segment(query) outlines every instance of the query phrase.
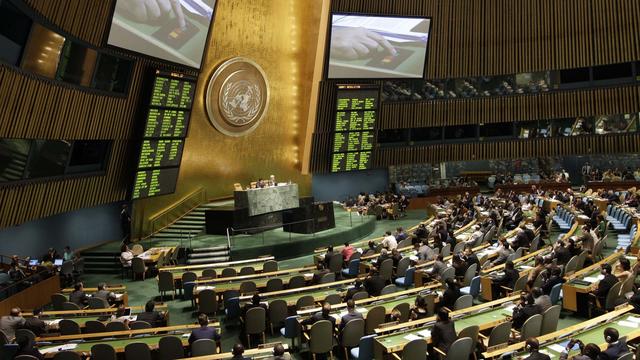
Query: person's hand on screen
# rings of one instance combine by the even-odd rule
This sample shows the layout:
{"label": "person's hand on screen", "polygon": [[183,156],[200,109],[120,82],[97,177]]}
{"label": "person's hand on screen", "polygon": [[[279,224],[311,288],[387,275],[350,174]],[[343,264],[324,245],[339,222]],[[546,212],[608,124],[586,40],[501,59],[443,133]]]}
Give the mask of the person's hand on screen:
{"label": "person's hand on screen", "polygon": [[380,46],[391,55],[396,55],[397,53],[394,47],[382,36],[372,31],[362,28],[335,27],[332,29],[331,44],[331,50],[330,54],[334,57],[342,59],[350,60],[367,57],[376,52]]}
{"label": "person's hand on screen", "polygon": [[123,14],[138,22],[145,23],[154,22],[171,13],[172,8],[170,0],[118,0],[117,5],[119,9],[118,10],[123,12]]}

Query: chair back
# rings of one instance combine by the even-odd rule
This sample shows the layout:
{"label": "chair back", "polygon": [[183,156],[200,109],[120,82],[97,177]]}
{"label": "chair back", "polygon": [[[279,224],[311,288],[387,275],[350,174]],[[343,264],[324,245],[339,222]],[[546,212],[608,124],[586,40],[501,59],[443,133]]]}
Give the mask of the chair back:
{"label": "chair back", "polygon": [[540,235],[537,235],[532,241],[530,246],[529,253],[530,253],[534,252],[538,250],[540,245]]}
{"label": "chair back", "polygon": [[239,297],[233,297],[225,300],[224,301],[224,309],[226,317],[226,319],[230,320],[239,318],[241,313]]}
{"label": "chair back", "polygon": [[380,264],[379,273],[380,277],[386,281],[390,281],[393,275],[393,260],[391,259],[386,259]]}
{"label": "chair back", "polygon": [[62,304],[62,310],[79,310],[81,309],[79,305],[78,304],[66,301]]}
{"label": "chair back", "polygon": [[147,344],[139,342],[133,342],[135,343],[130,343],[125,346],[125,360],[152,360],[150,350]]}
{"label": "chair back", "polygon": [[334,282],[336,281],[336,274],[332,272],[324,274],[322,277],[321,277],[319,282],[320,284],[324,284]]}
{"label": "chair back", "polygon": [[[169,272],[166,271],[162,271],[158,273],[158,291],[160,292],[171,291],[175,291],[173,274]],[[185,282],[181,283],[184,284]]]}
{"label": "chair back", "polygon": [[411,261],[409,257],[403,257],[398,263],[398,265],[396,269],[396,277],[404,277],[408,268],[410,267]]}
{"label": "chair back", "polygon": [[107,332],[122,331],[128,330],[127,329],[124,323],[119,321],[112,321],[108,323],[107,323],[105,327]]}
{"label": "chair back", "polygon": [[474,263],[469,266],[465,272],[465,274],[462,282],[462,286],[470,286],[471,282],[476,274],[477,270],[477,263]]}
{"label": "chair back", "polygon": [[550,292],[550,300],[553,305],[557,304],[560,298],[560,293],[562,289],[562,283],[560,283],[553,286]]}
{"label": "chair back", "polygon": [[386,310],[383,305],[379,305],[372,308],[368,311],[366,315],[365,328],[366,334],[373,334],[375,329],[381,324],[385,322]]}
{"label": "chair back", "polygon": [[630,352],[628,352],[618,357],[617,360],[633,360],[634,358],[634,353]]}
{"label": "chair back", "polygon": [[265,289],[266,292],[271,292],[283,290],[283,288],[284,288],[282,279],[278,278],[272,278],[267,281]]}
{"label": "chair back", "polygon": [[359,271],[360,259],[353,259],[349,261],[347,272],[347,275],[353,277],[358,275],[359,273]]}
{"label": "chair back", "polygon": [[229,267],[231,268],[224,268],[221,273],[221,277],[223,278],[228,277],[233,277],[237,276],[237,271],[233,268]]}
{"label": "chair back", "polygon": [[315,300],[313,296],[309,295],[305,295],[301,297],[296,301],[296,309],[299,310],[302,308],[314,305],[315,304]]}
{"label": "chair back", "polygon": [[479,326],[477,325],[473,325],[465,328],[460,331],[458,335],[458,338],[464,338],[466,337],[471,339],[472,341],[472,347],[471,345],[472,350],[476,348],[479,332]]}
{"label": "chair back", "polygon": [[411,267],[405,273],[403,282],[400,286],[408,287],[413,286],[416,268],[415,267]]}
{"label": "chair back", "polygon": [[456,254],[457,254],[463,251],[464,250],[465,242],[460,242],[456,244],[453,250],[453,253]]}
{"label": "chair back", "polygon": [[254,267],[250,266],[245,266],[247,267],[242,267],[239,273],[240,276],[246,275],[250,275],[255,274],[255,270]]}
{"label": "chair back", "polygon": [[481,280],[480,276],[475,276],[471,281],[470,286],[469,293],[473,298],[477,298],[480,292],[481,284]]}
{"label": "chair back", "polygon": [[93,296],[89,298],[88,303],[88,307],[91,309],[102,309],[109,308],[109,304],[107,300]]}
{"label": "chair back", "polygon": [[284,325],[284,332],[283,336],[286,338],[295,338],[299,336],[301,328],[300,324],[298,321],[299,316],[289,316],[285,318]]}
{"label": "chair back", "polygon": [[75,321],[67,319],[63,319],[58,323],[60,334],[63,335],[74,335],[82,333],[80,327]]}
{"label": "chair back", "polygon": [[473,350],[473,340],[468,337],[462,337],[454,341],[447,353],[446,359],[458,360],[459,359],[468,359],[471,354]]}
{"label": "chair back", "polygon": [[351,298],[355,301],[365,299],[369,297],[368,293],[365,291],[360,291],[356,293]]}
{"label": "chair back", "polygon": [[202,275],[203,277],[210,278],[216,278],[217,276],[217,274],[216,269],[210,268],[212,269],[207,269],[203,270]]}
{"label": "chair back", "polygon": [[216,353],[216,344],[213,340],[209,339],[199,339],[191,344],[191,355],[194,357],[199,356],[212,355]]}
{"label": "chair back", "polygon": [[196,286],[196,282],[185,282],[187,283],[182,283],[183,293],[183,300],[193,300],[194,298],[194,289]]}
{"label": "chair back", "polygon": [[309,349],[312,354],[321,354],[326,353],[331,351],[333,347],[333,332],[332,323],[327,320],[321,320],[314,323],[311,327],[310,332]]}
{"label": "chair back", "polygon": [[393,310],[397,310],[401,315],[399,319],[397,320],[401,323],[403,323],[409,320],[410,312],[410,304],[407,302],[403,303],[401,303],[397,305],[393,308]]}
{"label": "chair back", "polygon": [[265,262],[264,261],[262,272],[265,272],[263,273],[278,271],[278,265],[277,261],[273,260],[269,260]]}
{"label": "chair back", "polygon": [[330,294],[325,297],[324,302],[332,305],[339,304],[342,302],[342,296],[339,294]]}
{"label": "chair back", "polygon": [[367,335],[362,337],[361,337],[359,342],[358,349],[358,360],[363,359],[374,359],[374,341],[375,335]]}
{"label": "chair back", "polygon": [[58,353],[57,351],[53,357],[54,360],[82,360],[81,355],[73,351],[59,351]]}
{"label": "chair back", "polygon": [[512,321],[508,321],[499,324],[493,328],[489,336],[487,347],[490,347],[498,345],[507,343],[509,339],[512,327]]}
{"label": "chair back", "polygon": [[521,337],[520,341],[524,341],[529,338],[536,337],[540,336],[543,317],[541,314],[535,314],[525,321],[521,329]]}
{"label": "chair back", "polygon": [[400,249],[413,245],[412,244],[412,239],[410,238],[406,238],[397,243],[397,248]]}
{"label": "chair back", "polygon": [[528,279],[527,275],[524,275],[522,276],[516,280],[516,282],[514,285],[513,292],[519,292],[524,290]]}
{"label": "chair back", "polygon": [[329,270],[334,273],[338,273],[342,271],[343,258],[341,253],[334,253],[329,260]]}
{"label": "chair back", "polygon": [[15,332],[15,337],[17,338],[21,336],[23,336],[31,340],[31,342],[35,343],[36,335],[31,330],[25,329],[16,329]]}
{"label": "chair back", "polygon": [[66,301],[67,303],[67,298],[64,294],[56,293],[51,295],[51,300],[53,307],[54,310],[57,311],[63,310],[63,305]]}
{"label": "chair back", "polygon": [[635,279],[635,276],[632,275],[623,281],[620,291],[620,297],[625,297],[626,294],[633,292],[633,288]]}
{"label": "chair back", "polygon": [[110,344],[100,343],[92,346],[90,352],[92,360],[116,360],[116,354],[115,350]]}
{"label": "chair back", "polygon": [[95,320],[90,320],[85,323],[85,332],[88,333],[95,333],[106,332],[106,328],[105,324],[99,321]]}
{"label": "chair back", "polygon": [[218,307],[217,296],[214,290],[210,289],[206,289],[198,292],[198,309],[200,313],[209,314],[214,314],[218,311]]}
{"label": "chair back", "polygon": [[446,280],[455,278],[455,268],[451,267],[447,267],[442,273],[440,276],[440,280],[442,284],[445,284]]}
{"label": "chair back", "polygon": [[288,310],[287,301],[280,299],[276,299],[269,302],[268,308],[269,316],[268,317],[272,327],[278,327],[282,326],[288,314]]}
{"label": "chair back", "polygon": [[146,270],[145,263],[144,265],[144,260],[138,257],[134,257],[132,260],[132,271],[137,274],[140,273],[144,273]]}
{"label": "chair back", "polygon": [[145,321],[134,321],[129,324],[129,328],[132,330],[148,329],[152,328],[152,325],[149,323]]}
{"label": "chair back", "polygon": [[618,301],[620,297],[620,290],[622,286],[622,282],[618,281],[615,285],[612,286],[607,294],[604,306],[604,309],[608,311],[613,309],[618,305]]}
{"label": "chair back", "polygon": [[532,288],[541,287],[543,282],[543,272],[540,272],[536,277],[536,279],[534,280]]}
{"label": "chair back", "polygon": [[540,335],[544,335],[548,334],[557,330],[558,323],[561,310],[561,305],[554,305],[549,308],[542,314],[543,316]]}
{"label": "chair back", "polygon": [[361,338],[364,336],[365,325],[365,321],[362,319],[352,319],[346,324],[342,330],[341,337],[341,341],[343,346],[349,348],[358,346]]}
{"label": "chair back", "polygon": [[423,339],[416,339],[411,341],[404,345],[402,352],[402,360],[409,360],[422,359],[426,357],[427,349],[427,342]]}
{"label": "chair back", "polygon": [[306,285],[306,281],[303,275],[298,275],[291,277],[288,284],[288,288],[291,289],[303,287]]}
{"label": "chair back", "polygon": [[245,321],[246,333],[251,335],[256,334],[260,334],[264,332],[266,327],[266,310],[261,307],[255,307],[247,310]]}
{"label": "chair back", "polygon": [[451,244],[448,243],[442,248],[441,253],[443,257],[447,257],[451,255]]}
{"label": "chair back", "polygon": [[397,287],[393,284],[389,284],[391,285],[387,285],[382,289],[380,294],[383,295],[390,294],[398,291]]}
{"label": "chair back", "polygon": [[[18,355],[13,358],[13,360],[39,360],[37,357],[29,355]],[[2,349],[5,351],[7,350]]]}
{"label": "chair back", "polygon": [[253,294],[257,291],[257,287],[254,281],[245,281],[241,283],[240,287],[240,291],[241,295]]}
{"label": "chair back", "polygon": [[189,271],[185,272],[184,272],[181,277],[181,283],[183,284],[187,282],[196,282],[198,277],[196,273]]}
{"label": "chair back", "polygon": [[570,275],[577,270],[578,258],[577,256],[573,256],[567,263],[564,268],[564,272],[565,276],[568,275]]}
{"label": "chair back", "polygon": [[455,302],[454,306],[454,310],[460,310],[468,308],[472,306],[473,304],[473,296],[471,295],[461,295]]}
{"label": "chair back", "polygon": [[576,262],[576,271],[583,269],[584,267],[585,262],[588,255],[588,251],[587,250],[583,250],[578,256]]}

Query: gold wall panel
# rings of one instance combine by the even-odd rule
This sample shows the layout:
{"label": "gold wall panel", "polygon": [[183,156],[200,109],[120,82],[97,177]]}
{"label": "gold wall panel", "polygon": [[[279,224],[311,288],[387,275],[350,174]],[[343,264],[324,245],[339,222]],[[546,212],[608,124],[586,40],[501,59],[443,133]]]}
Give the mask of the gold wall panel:
{"label": "gold wall panel", "polygon": [[[310,177],[301,175],[300,169],[302,146],[306,129],[308,102],[311,87],[322,0],[219,0],[213,26],[197,87],[188,136],[186,140],[178,182],[175,194],[136,201],[134,207],[134,217],[139,219],[135,229],[138,233],[147,233],[144,220],[165,209],[201,186],[205,188],[209,199],[232,195],[233,184],[237,182],[247,184],[251,181],[274,174],[279,181],[291,181],[299,183],[301,194],[310,194]],[[230,58],[238,56],[249,58],[259,64],[263,69],[270,85],[270,103],[266,116],[258,128],[248,135],[238,138],[226,136],[216,130],[208,121],[204,103],[204,98],[209,78],[219,64]]]}

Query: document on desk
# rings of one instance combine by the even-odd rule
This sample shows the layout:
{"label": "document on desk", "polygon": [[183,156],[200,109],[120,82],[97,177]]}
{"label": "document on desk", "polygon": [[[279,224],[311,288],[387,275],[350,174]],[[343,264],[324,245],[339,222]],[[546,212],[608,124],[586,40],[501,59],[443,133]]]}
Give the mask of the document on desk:
{"label": "document on desk", "polygon": [[562,346],[558,344],[552,344],[547,347],[554,351],[558,353],[563,353],[561,352],[565,351],[565,347]]}
{"label": "document on desk", "polygon": [[406,340],[411,341],[416,340],[420,340],[423,338],[414,334],[409,334],[403,337]]}

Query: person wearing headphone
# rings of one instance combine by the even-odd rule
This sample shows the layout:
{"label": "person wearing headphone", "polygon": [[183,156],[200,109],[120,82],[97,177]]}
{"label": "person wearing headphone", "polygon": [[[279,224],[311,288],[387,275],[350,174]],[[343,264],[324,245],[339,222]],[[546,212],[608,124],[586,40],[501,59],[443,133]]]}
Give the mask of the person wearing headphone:
{"label": "person wearing headphone", "polygon": [[568,354],[571,349],[577,344],[579,345],[580,353],[571,357],[571,360],[602,360],[602,355],[599,346],[595,344],[590,343],[585,346],[580,340],[575,339],[571,339],[567,345],[565,349],[560,355],[560,360],[569,360]]}
{"label": "person wearing headphone", "polygon": [[551,360],[549,356],[545,354],[539,352],[539,342],[536,338],[532,337],[526,340],[525,347],[526,350],[530,355],[523,360]]}
{"label": "person wearing headphone", "polygon": [[604,336],[607,343],[607,349],[602,354],[606,354],[609,359],[616,359],[629,351],[626,344],[625,340],[619,338],[619,332],[614,328],[609,327],[604,330]]}
{"label": "person wearing headphone", "polygon": [[618,282],[618,278],[612,274],[612,268],[610,264],[606,263],[601,265],[601,275],[603,275],[603,279],[598,282],[594,295],[601,307],[604,307],[606,300],[607,295],[610,289]]}

